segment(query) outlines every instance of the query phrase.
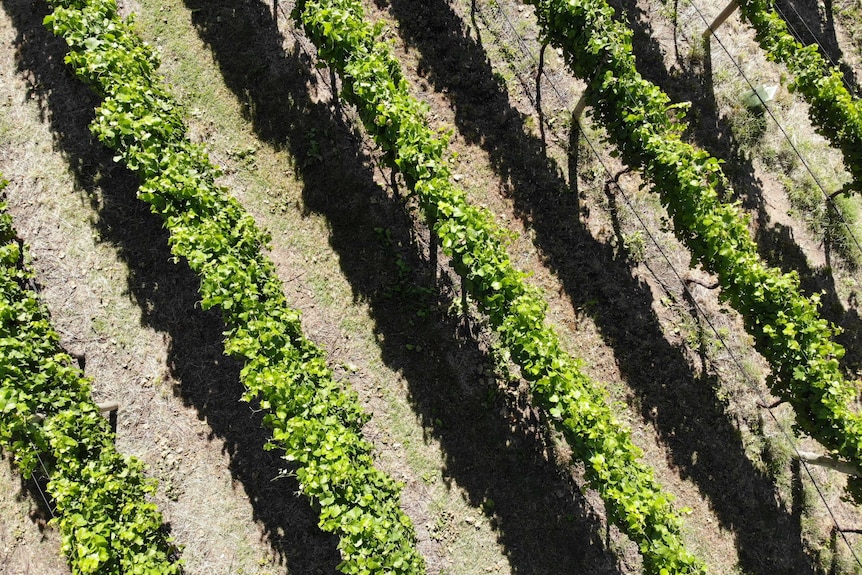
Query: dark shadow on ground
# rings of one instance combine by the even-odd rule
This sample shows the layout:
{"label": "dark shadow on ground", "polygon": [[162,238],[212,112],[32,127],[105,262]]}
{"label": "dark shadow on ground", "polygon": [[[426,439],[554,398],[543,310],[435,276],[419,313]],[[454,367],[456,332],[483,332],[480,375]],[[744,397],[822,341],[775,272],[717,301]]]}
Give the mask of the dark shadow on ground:
{"label": "dark shadow on ground", "polygon": [[453,107],[458,130],[467,141],[481,146],[488,154],[496,173],[506,182],[517,213],[535,231],[535,241],[576,309],[589,309],[604,339],[612,348],[623,377],[635,391],[642,416],[654,425],[668,449],[673,465],[696,484],[715,511],[723,528],[734,532],[742,568],[750,574],[814,573],[810,560],[802,551],[799,520],[776,503],[774,484],[751,464],[745,454],[737,429],[729,422],[723,401],[715,395],[716,380],[710,375],[696,376],[682,349],[668,343],[652,308],[652,295],[648,286],[633,277],[629,264],[616,258],[611,247],[596,241],[577,218],[578,202],[561,175],[562,171],[545,156],[542,143],[525,128],[526,118],[510,104],[507,91],[496,79],[486,54],[445,0],[390,0],[388,9],[398,22],[398,32],[407,45],[417,51],[423,76],[437,91],[446,93]]}
{"label": "dark shadow on ground", "polygon": [[818,45],[820,52],[831,66],[837,66],[843,75],[847,86],[851,93],[859,96],[859,87],[855,72],[852,67],[843,62],[843,53],[838,41],[835,28],[832,0],[825,0],[822,7],[818,0],[776,0],[775,8],[788,25],[788,29],[798,42],[806,46],[814,44]]}
{"label": "dark shadow on ground", "polygon": [[[847,351],[841,362],[846,373],[856,373],[862,366],[862,319],[857,308],[846,309],[839,298],[831,271],[828,267],[812,267],[796,241],[790,228],[770,220],[762,193],[762,183],[756,176],[751,157],[745,152],[732,130],[727,118],[719,113],[714,91],[712,67],[712,54],[722,50],[715,40],[705,46],[701,58],[677,58],[674,64],[668,66],[651,24],[649,14],[620,0],[610,0],[620,17],[634,32],[633,47],[638,61],[638,70],[644,77],[660,87],[676,102],[685,101],[696,102],[689,115],[690,127],[688,135],[698,146],[724,162],[723,171],[727,175],[736,196],[742,200],[744,207],[754,212],[755,236],[761,257],[770,265],[780,268],[783,272],[796,271],[799,275],[803,293],[823,293],[821,315],[844,330],[836,339]],[[701,41],[700,36],[683,39],[689,43]]]}
{"label": "dark shadow on ground", "polygon": [[[29,518],[37,528],[42,535],[53,515],[53,502],[45,495],[48,479],[40,469],[35,469],[30,479],[24,479],[10,452],[0,450],[0,465],[7,464],[10,471],[10,479],[18,478],[18,490],[13,494],[17,502],[25,500],[32,503],[28,514]],[[0,573],[5,573],[16,564],[16,545],[8,545],[13,542],[6,539],[0,535],[0,542],[5,548],[4,556],[0,561]],[[53,556],[42,558],[55,573],[70,573],[70,568],[58,546],[54,552]],[[12,532],[10,539],[17,539],[19,534]],[[61,538],[55,533],[56,540]],[[29,562],[25,568],[30,567]],[[17,564],[20,567],[20,560]]]}
{"label": "dark shadow on ground", "polygon": [[21,475],[19,467],[15,463],[12,454],[0,449],[0,461],[7,463],[13,475],[19,479],[20,497],[26,497],[34,503],[30,513],[30,519],[36,524],[41,532],[53,517],[54,505],[47,493],[47,484],[50,478],[40,469],[35,469],[31,477],[26,479]]}
{"label": "dark shadow on ground", "polygon": [[128,292],[142,309],[141,322],[170,336],[169,369],[179,383],[178,393],[210,424],[212,437],[223,442],[230,457],[230,470],[234,479],[242,484],[253,506],[254,518],[263,525],[273,549],[292,573],[333,573],[340,559],[336,547],[337,540],[317,528],[318,516],[306,499],[297,497],[298,484],[294,478],[272,482],[286,467],[278,452],[263,450],[270,434],[261,427],[261,415],[253,413],[248,405],[239,401],[243,390],[239,380],[239,364],[223,356],[222,333],[224,328],[218,313],[200,311],[197,278],[185,264],[174,265],[161,219],[149,212],[147,205],[136,199],[137,177],[112,161],[113,153],[100,144],[87,129],[99,100],[69,72],[63,62],[66,46],[41,24],[48,6],[28,0],[3,0],[3,5],[18,31],[17,46],[18,67],[30,86],[30,96],[39,100],[45,118],[54,131],[56,145],[70,163],[85,202],[88,197],[99,213],[94,224],[103,240],[113,245],[130,269]]}
{"label": "dark shadow on ground", "polygon": [[[290,31],[290,19],[276,6],[276,17],[263,3],[226,0],[185,0],[201,38],[209,45],[227,86],[238,96],[257,135],[276,148],[287,148],[296,160],[295,168],[303,180],[305,209],[326,217],[330,231],[329,243],[338,254],[341,268],[357,299],[368,303],[386,365],[404,375],[412,403],[428,434],[439,440],[445,455],[444,477],[465,490],[469,503],[489,515],[515,574],[559,574],[575,572],[619,573],[614,556],[603,548],[601,523],[556,466],[543,458],[547,439],[535,431],[536,423],[507,402],[476,368],[485,369],[492,363],[481,344],[472,337],[456,336],[459,320],[444,313],[452,302],[453,290],[443,282],[441,290],[429,289],[431,273],[425,252],[427,233],[414,233],[414,223],[401,199],[375,183],[373,167],[356,134],[344,124],[313,69],[313,64]],[[309,133],[317,134],[319,157],[306,147]],[[437,557],[428,557],[433,570]],[[323,101],[314,100],[321,92]]]}
{"label": "dark shadow on ground", "polygon": [[[444,477],[465,490],[470,503],[489,515],[515,574],[562,574],[581,570],[599,573],[619,573],[615,558],[603,548],[601,524],[556,466],[541,457],[547,440],[535,431],[535,423],[509,407],[476,368],[485,369],[492,362],[476,339],[456,336],[458,320],[438,311],[420,315],[424,309],[448,310],[453,291],[444,285],[440,291],[430,290],[430,272],[421,238],[414,231],[414,223],[402,201],[375,183],[373,166],[352,129],[346,127],[313,69],[313,64],[290,33],[290,20],[276,7],[276,17],[263,3],[222,0],[185,0],[199,34],[211,49],[227,86],[238,96],[257,135],[276,148],[287,148],[296,160],[295,168],[303,180],[305,209],[326,217],[330,231],[329,243],[338,254],[341,268],[352,287],[355,298],[368,303],[386,365],[404,376],[414,408],[429,434],[439,440],[445,455]],[[319,151],[317,158],[307,145],[309,133],[316,134]],[[314,100],[318,92],[325,94],[322,102]],[[429,556],[432,566],[439,559]]]}

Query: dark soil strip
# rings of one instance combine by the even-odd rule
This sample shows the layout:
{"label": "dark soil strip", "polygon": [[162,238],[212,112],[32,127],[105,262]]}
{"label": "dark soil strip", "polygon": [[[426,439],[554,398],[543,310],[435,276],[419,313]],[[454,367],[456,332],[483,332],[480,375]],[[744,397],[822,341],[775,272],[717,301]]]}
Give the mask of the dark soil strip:
{"label": "dark soil strip", "polygon": [[832,65],[836,65],[844,76],[850,92],[858,97],[860,93],[856,72],[852,67],[842,61],[843,52],[838,41],[834,23],[833,0],[825,0],[822,9],[818,0],[778,0],[775,5],[788,24],[790,31],[799,43],[805,45],[818,44],[820,52]]}
{"label": "dark soil strip", "polygon": [[678,58],[670,71],[666,66],[661,47],[656,40],[648,17],[640,8],[625,6],[618,0],[609,0],[634,33],[633,46],[638,63],[638,70],[644,77],[665,90],[674,102],[688,101],[697,103],[690,111],[691,138],[699,146],[724,162],[723,170],[728,177],[736,195],[741,198],[746,209],[753,211],[756,224],[755,238],[761,256],[769,265],[778,267],[785,272],[796,271],[799,275],[803,293],[823,293],[821,316],[845,330],[834,339],[846,349],[846,355],[841,361],[846,374],[862,369],[862,319],[857,308],[845,309],[837,294],[833,276],[828,268],[812,268],[794,238],[792,230],[782,224],[770,222],[761,189],[762,183],[755,175],[753,161],[742,152],[726,119],[719,114],[714,92],[710,50],[706,50],[702,61],[688,61]]}
{"label": "dark soil strip", "polygon": [[[186,403],[195,407],[212,428],[212,435],[223,441],[230,456],[232,477],[242,484],[254,508],[254,519],[262,523],[273,548],[293,573],[335,573],[335,567],[340,561],[335,538],[317,529],[317,514],[304,498],[297,498],[298,485],[294,478],[272,482],[286,468],[278,453],[262,449],[270,434],[261,427],[261,417],[239,400],[244,390],[239,381],[239,365],[225,356],[222,344],[223,326],[217,312],[202,312],[199,308],[198,279],[185,264],[172,265],[167,232],[162,229],[161,219],[151,214],[145,204],[136,199],[137,177],[113,162],[111,153],[92,136],[87,128],[98,100],[88,89],[73,78],[63,62],[66,44],[49,33],[42,24],[48,6],[26,0],[4,0],[3,4],[18,30],[18,68],[29,78],[33,96],[37,98],[56,136],[56,144],[73,168],[81,192],[89,196],[99,217],[95,225],[104,240],[113,244],[130,269],[128,290],[142,310],[140,321],[170,337],[169,357],[171,374],[181,384],[174,390]],[[97,198],[95,190],[102,190],[102,202]]]}
{"label": "dark soil strip", "polygon": [[[307,87],[317,82],[311,63],[300,51],[284,51],[285,39],[272,13],[261,3],[220,0],[185,0],[201,38],[210,46],[226,84],[246,106],[248,119],[259,137],[277,148],[287,148],[297,160],[297,168],[303,180],[305,208],[325,216],[330,226],[330,245],[338,254],[342,271],[351,284],[356,298],[369,303],[387,366],[406,378],[414,407],[430,433],[440,441],[446,457],[444,474],[466,490],[472,504],[479,508],[490,499],[494,504],[483,508],[491,516],[514,572],[526,574],[561,574],[582,571],[616,574],[615,559],[603,549],[601,522],[590,513],[582,497],[553,464],[542,459],[545,439],[536,435],[530,421],[511,420],[498,415],[501,405],[488,397],[497,388],[478,383],[474,367],[491,363],[476,339],[455,337],[458,320],[433,314],[424,319],[415,314],[418,308],[432,302],[445,311],[451,302],[451,292],[430,302],[412,292],[393,289],[399,269],[392,260],[398,257],[428,286],[431,273],[401,201],[392,199],[373,181],[373,170],[358,141],[329,105],[314,102]],[[396,253],[382,245],[375,228],[390,229],[393,246],[401,246]],[[318,140],[321,158],[309,156],[308,137],[313,132]],[[421,354],[407,349],[407,344],[422,346]]]}
{"label": "dark soil strip", "polygon": [[484,147],[501,179],[512,182],[511,194],[517,214],[535,230],[537,243],[575,308],[589,307],[605,341],[612,347],[625,380],[638,393],[642,416],[656,427],[682,477],[691,478],[709,501],[724,528],[735,532],[742,569],[756,574],[813,573],[811,561],[801,550],[799,517],[776,505],[774,483],[752,466],[744,452],[737,429],[729,422],[723,401],[715,395],[716,380],[710,375],[696,376],[682,350],[668,343],[651,306],[652,295],[648,286],[635,279],[627,263],[615,260],[611,247],[597,242],[575,217],[578,208],[576,195],[568,191],[560,170],[545,157],[541,142],[524,129],[525,118],[509,104],[507,92],[495,81],[484,49],[462,29],[462,22],[444,0],[394,0],[389,4],[403,38],[421,54],[420,65],[437,91],[447,91],[455,111],[457,127],[468,140]]}

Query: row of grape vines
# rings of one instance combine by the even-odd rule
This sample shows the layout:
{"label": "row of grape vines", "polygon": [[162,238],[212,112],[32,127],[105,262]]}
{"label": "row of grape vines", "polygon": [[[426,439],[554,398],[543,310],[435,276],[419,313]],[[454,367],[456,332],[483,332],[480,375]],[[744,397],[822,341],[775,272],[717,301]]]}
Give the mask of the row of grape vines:
{"label": "row of grape vines", "polygon": [[[754,337],[756,349],[767,359],[773,371],[767,380],[773,392],[795,408],[797,425],[828,448],[857,465],[862,465],[862,418],[851,409],[857,386],[844,379],[839,362],[845,350],[832,340],[837,330],[818,315],[819,295],[802,296],[797,275],[765,266],[748,231],[747,219],[738,206],[722,202],[721,195],[729,187],[717,159],[681,140],[685,126],[683,105],[672,104],[668,96],[638,73],[631,45],[632,31],[614,19],[614,10],[603,0],[533,0],[545,39],[564,50],[567,64],[577,76],[588,80],[587,98],[626,165],[637,167],[654,186],[673,220],[675,234],[691,251],[693,260],[718,277],[722,289],[721,296],[742,314],[747,331]],[[855,498],[862,501],[862,481],[852,477],[847,488]]]}
{"label": "row of grape vines", "polygon": [[576,457],[585,463],[587,480],[603,497],[610,519],[639,545],[648,573],[704,573],[702,563],[685,548],[680,536],[680,519],[654,479],[653,471],[638,460],[641,451],[632,443],[629,431],[621,426],[609,410],[602,387],[581,371],[579,362],[562,351],[556,333],[544,324],[546,305],[539,291],[528,286],[511,262],[504,246],[505,232],[496,226],[490,213],[468,203],[463,191],[452,185],[445,155],[447,143],[428,126],[426,106],[411,96],[397,60],[373,26],[366,22],[359,0],[311,0],[299,2],[292,13],[317,48],[319,57],[339,74],[343,81],[342,96],[357,108],[363,124],[384,153],[385,162],[404,176],[436,237],[469,291],[530,384],[534,399],[546,409],[555,427],[564,434]]}
{"label": "row of grape vines", "polygon": [[[247,401],[259,400],[273,433],[273,443],[297,463],[301,488],[321,506],[321,528],[340,534],[344,573],[422,573],[424,567],[409,520],[398,507],[398,485],[371,465],[370,447],[359,431],[366,418],[351,395],[338,389],[320,351],[301,334],[298,312],[288,308],[272,265],[260,252],[268,240],[248,214],[215,183],[218,173],[202,148],[188,143],[183,117],[157,75],[158,59],[118,15],[114,0],[62,1],[45,22],[71,46],[67,60],[77,74],[105,98],[91,127],[100,140],[117,152],[142,180],[140,195],[167,222],[173,251],[200,275],[203,307],[220,306],[226,325],[226,351],[246,360],[242,375]],[[495,225],[490,214],[467,203],[464,193],[450,183],[445,141],[428,127],[426,108],[410,96],[398,62],[373,26],[366,23],[358,0],[300,1],[293,14],[317,46],[321,59],[338,71],[344,81],[344,97],[356,106],[367,130],[382,149],[388,164],[402,173],[457,273],[521,368],[537,399],[587,468],[587,480],[604,498],[611,519],[639,545],[649,573],[704,573],[703,564],[686,550],[680,537],[681,521],[624,429],[611,414],[600,386],[581,372],[579,362],[562,352],[555,332],[545,325],[545,301],[512,265],[504,247],[506,233]],[[844,351],[831,340],[834,329],[817,315],[817,299],[800,296],[797,278],[763,266],[738,208],[720,202],[719,191],[726,186],[717,161],[681,141],[681,110],[636,73],[629,32],[612,20],[612,10],[602,2],[535,1],[547,38],[570,52],[569,63],[578,75],[592,80],[589,98],[626,163],[641,167],[660,190],[679,236],[705,268],[719,275],[725,297],[742,313],[759,349],[773,366],[772,390],[794,405],[800,426],[830,448],[858,464],[862,450],[860,421],[847,409],[852,388],[842,377],[837,360]]]}
{"label": "row of grape vines", "polygon": [[62,548],[75,574],[177,574],[181,572],[173,550],[162,529],[162,519],[154,504],[147,501],[155,486],[145,477],[141,461],[116,452],[110,427],[90,397],[90,383],[70,356],[62,351],[58,334],[51,325],[47,310],[30,287],[34,277],[26,265],[26,251],[17,238],[5,205],[0,203],[0,445],[11,454],[23,475],[30,478],[36,470],[48,476],[47,489],[62,538]]}
{"label": "row of grape vines", "polygon": [[842,73],[836,66],[830,66],[818,50],[818,45],[803,46],[789,31],[786,21],[771,7],[772,2],[765,0],[741,0],[739,4],[742,17],[754,28],[757,41],[770,60],[782,63],[795,76],[789,88],[799,93],[810,106],[809,116],[817,132],[843,153],[845,166],[852,176],[852,181],[845,187],[846,191],[862,192],[862,108],[858,99],[853,97],[846,87]]}
{"label": "row of grape vines", "polygon": [[75,0],[53,2],[54,10],[46,19],[47,26],[70,45],[66,60],[75,73],[103,97],[91,129],[104,144],[113,149],[142,180],[138,196],[165,220],[173,255],[184,258],[201,279],[202,308],[220,307],[225,324],[225,351],[246,361],[240,376],[246,388],[245,401],[257,400],[267,413],[263,422],[272,429],[271,447],[283,449],[287,460],[295,462],[300,489],[320,507],[320,528],[338,534],[342,560],[339,569],[348,574],[386,573],[413,574],[424,573],[424,561],[416,549],[414,527],[399,505],[400,488],[392,478],[372,466],[371,445],[361,437],[361,428],[367,420],[355,396],[340,389],[326,363],[324,353],[301,334],[300,313],[288,307],[273,264],[260,252],[269,242],[248,213],[215,182],[220,173],[202,148],[189,142],[181,113],[157,73],[158,57],[118,14],[115,0]]}

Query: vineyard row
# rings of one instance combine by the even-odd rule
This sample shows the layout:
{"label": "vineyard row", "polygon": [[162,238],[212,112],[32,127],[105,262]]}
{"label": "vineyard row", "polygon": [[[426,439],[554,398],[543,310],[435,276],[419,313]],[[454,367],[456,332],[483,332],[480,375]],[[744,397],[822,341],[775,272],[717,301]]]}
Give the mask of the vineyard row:
{"label": "vineyard row", "polygon": [[[588,81],[587,98],[624,163],[637,168],[654,187],[673,220],[675,234],[691,251],[693,260],[718,277],[722,296],[742,315],[746,329],[754,338],[756,348],[767,360],[773,370],[767,381],[773,393],[794,407],[797,425],[827,448],[858,466],[862,463],[862,418],[850,406],[856,395],[856,385],[844,379],[839,362],[845,350],[832,339],[838,329],[819,316],[819,294],[807,297],[800,293],[798,275],[765,266],[748,231],[748,220],[737,205],[725,203],[720,197],[730,190],[718,160],[682,140],[686,125],[683,105],[672,103],[666,94],[638,73],[631,43],[632,31],[614,19],[614,10],[603,0],[533,0],[545,39],[564,51],[567,64],[577,76]],[[862,501],[862,479],[850,478],[847,491],[858,501]]]}
{"label": "vineyard row", "polygon": [[71,357],[61,349],[59,336],[51,325],[48,312],[31,287],[34,276],[26,265],[26,252],[17,238],[5,205],[0,203],[0,378],[0,445],[10,453],[24,476],[30,478],[39,467],[48,476],[47,491],[54,505],[53,510],[62,538],[62,548],[75,574],[98,574],[175,575],[181,572],[172,547],[162,529],[162,519],[154,504],[147,501],[156,486],[145,478],[141,461],[116,452],[110,426],[90,397],[90,383]]}
{"label": "vineyard row", "polygon": [[410,191],[416,195],[428,223],[454,268],[481,309],[531,385],[532,397],[547,411],[554,426],[566,437],[575,458],[585,462],[587,482],[602,495],[610,520],[639,545],[647,573],[705,573],[705,566],[685,548],[680,532],[680,518],[654,478],[653,470],[638,460],[642,452],[631,441],[630,432],[619,423],[608,408],[603,387],[581,371],[580,362],[562,351],[557,335],[545,323],[546,304],[540,292],[524,283],[524,276],[514,268],[504,247],[505,231],[496,226],[490,213],[468,203],[464,192],[452,185],[445,155],[447,142],[429,127],[427,107],[409,94],[408,85],[389,46],[380,39],[380,32],[366,21],[359,0],[307,0],[298,3],[292,14],[317,47],[319,57],[343,78],[342,96],[357,108],[364,126],[384,153],[384,161],[403,175]]}
{"label": "vineyard row", "polygon": [[348,574],[390,573],[394,574],[423,573],[425,563],[416,549],[414,527],[399,505],[400,485],[372,465],[372,446],[360,436],[367,418],[356,397],[340,388],[326,364],[324,353],[301,334],[300,313],[288,307],[273,263],[261,253],[269,238],[257,228],[251,216],[215,181],[219,173],[202,148],[189,142],[180,109],[174,102],[157,73],[158,57],[118,14],[115,0],[71,0],[54,2],[54,10],[45,23],[70,46],[66,60],[76,74],[104,98],[90,127],[99,140],[114,150],[141,179],[139,195],[166,223],[173,255],[184,258],[201,279],[201,307],[220,307],[225,325],[225,352],[245,360],[240,376],[246,388],[245,401],[258,401],[266,413],[263,423],[272,429],[270,448],[284,449],[286,459],[295,463],[300,490],[320,507],[320,528],[338,535],[342,560],[339,569]]}
{"label": "vineyard row", "polygon": [[755,31],[757,41],[769,59],[784,64],[794,77],[789,89],[799,93],[810,106],[809,116],[817,132],[843,153],[845,166],[852,176],[852,181],[845,186],[845,191],[862,192],[862,108],[858,99],[853,97],[844,84],[844,76],[837,67],[829,65],[815,45],[804,46],[789,32],[787,23],[772,7],[772,2],[765,0],[741,0],[739,4],[741,13]]}

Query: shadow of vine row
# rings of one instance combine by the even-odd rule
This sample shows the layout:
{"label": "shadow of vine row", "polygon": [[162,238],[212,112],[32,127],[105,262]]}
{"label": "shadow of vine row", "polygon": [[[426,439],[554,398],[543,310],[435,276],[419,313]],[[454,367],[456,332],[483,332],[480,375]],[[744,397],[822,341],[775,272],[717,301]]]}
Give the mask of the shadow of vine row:
{"label": "shadow of vine row", "polygon": [[[441,312],[422,315],[419,308],[449,309],[454,293],[444,286],[437,296],[428,289],[431,273],[424,249],[428,236],[419,237],[404,204],[375,183],[371,158],[364,152],[354,131],[344,126],[337,105],[316,101],[310,92],[318,82],[308,57],[278,28],[291,29],[276,3],[273,10],[257,2],[185,0],[200,36],[210,48],[226,84],[243,103],[248,119],[258,136],[272,146],[289,150],[296,159],[295,168],[302,179],[305,209],[325,216],[330,232],[329,242],[357,299],[368,304],[386,366],[404,376],[413,407],[428,434],[439,441],[445,455],[443,477],[463,488],[470,504],[489,515],[514,573],[566,573],[583,568],[599,573],[619,573],[614,557],[604,549],[600,523],[555,465],[542,458],[547,439],[536,433],[534,422],[512,410],[474,368],[492,364],[482,344],[471,337],[458,337],[458,319]],[[309,133],[317,134],[320,154],[316,159],[306,147]],[[390,248],[382,248],[376,228],[386,228],[391,234]],[[398,279],[399,268],[410,271],[406,283]]]}
{"label": "shadow of vine row", "polygon": [[295,497],[299,487],[294,478],[273,482],[287,467],[277,452],[263,450],[270,434],[261,428],[262,416],[239,401],[243,391],[239,378],[240,365],[224,356],[222,341],[223,325],[217,311],[204,312],[199,309],[198,279],[185,264],[173,265],[167,235],[160,220],[136,196],[138,181],[132,173],[112,161],[113,154],[90,134],[88,127],[99,99],[73,76],[63,62],[66,44],[52,35],[41,23],[48,10],[46,5],[25,0],[3,0],[3,5],[19,33],[16,41],[18,69],[29,80],[30,96],[38,100],[45,121],[51,124],[57,149],[65,156],[75,176],[79,192],[90,201],[97,216],[94,225],[103,241],[112,245],[129,268],[128,293],[141,308],[141,323],[169,336],[168,368],[178,383],[178,392],[211,427],[211,437],[221,440],[230,458],[231,477],[242,484],[252,504],[255,520],[263,524],[274,551],[292,573],[333,573],[340,560],[333,537],[317,529],[317,514],[305,499]]}
{"label": "shadow of vine row", "polygon": [[[770,220],[763,195],[763,182],[756,177],[752,158],[744,152],[732,129],[728,118],[721,114],[716,101],[712,64],[712,44],[705,44],[703,57],[685,58],[677,56],[673,65],[668,65],[650,22],[650,17],[640,6],[632,6],[619,0],[610,0],[620,17],[634,31],[633,46],[638,62],[638,71],[646,78],[666,91],[673,101],[698,102],[691,110],[689,137],[700,147],[724,162],[723,168],[736,194],[746,208],[754,212],[755,236],[761,257],[769,264],[787,272],[795,270],[799,275],[804,293],[822,293],[821,314],[829,321],[841,327],[844,331],[835,339],[847,350],[841,365],[849,374],[862,368],[862,319],[857,308],[846,309],[838,296],[831,270],[827,267],[812,267],[788,226]],[[701,38],[697,37],[690,42],[699,42]]]}
{"label": "shadow of vine row", "polygon": [[667,342],[653,309],[650,288],[635,278],[627,262],[616,259],[611,247],[595,240],[578,219],[578,196],[570,191],[559,167],[545,156],[543,143],[528,132],[526,117],[511,105],[506,88],[497,79],[475,31],[466,30],[462,20],[445,0],[380,0],[398,22],[398,32],[407,45],[418,52],[420,72],[437,91],[446,93],[454,110],[457,129],[467,141],[484,149],[501,181],[510,183],[506,188],[517,213],[535,233],[535,241],[575,309],[588,309],[606,343],[612,348],[622,375],[638,396],[637,401],[643,418],[653,424],[667,447],[672,465],[695,483],[714,510],[722,526],[735,534],[740,564],[746,572],[763,574],[814,573],[810,559],[802,552],[798,510],[789,512],[775,502],[775,485],[748,461],[737,430],[728,420],[724,402],[715,395],[716,380],[711,374],[695,374],[682,349]]}

